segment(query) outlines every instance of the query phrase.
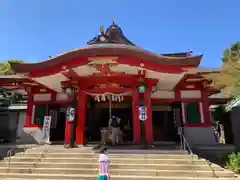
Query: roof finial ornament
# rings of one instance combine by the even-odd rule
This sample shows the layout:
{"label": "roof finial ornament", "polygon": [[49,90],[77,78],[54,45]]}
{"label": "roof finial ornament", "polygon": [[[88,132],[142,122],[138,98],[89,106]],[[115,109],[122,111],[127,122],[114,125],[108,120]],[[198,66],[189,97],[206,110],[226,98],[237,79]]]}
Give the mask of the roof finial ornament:
{"label": "roof finial ornament", "polygon": [[112,24],[115,25],[115,22],[113,17],[112,20]]}
{"label": "roof finial ornament", "polygon": [[104,31],[104,27],[102,26],[100,26],[100,31],[103,35]]}

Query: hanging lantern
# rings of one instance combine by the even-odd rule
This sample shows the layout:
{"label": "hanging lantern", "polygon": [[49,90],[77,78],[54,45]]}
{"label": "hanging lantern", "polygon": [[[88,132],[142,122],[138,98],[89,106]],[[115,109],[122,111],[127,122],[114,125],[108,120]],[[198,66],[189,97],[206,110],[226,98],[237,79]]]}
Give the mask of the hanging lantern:
{"label": "hanging lantern", "polygon": [[63,92],[69,96],[73,96],[75,93],[75,91],[73,87],[69,86],[63,88]]}
{"label": "hanging lantern", "polygon": [[145,84],[141,84],[137,87],[139,92],[139,93],[144,94],[146,90],[146,85]]}

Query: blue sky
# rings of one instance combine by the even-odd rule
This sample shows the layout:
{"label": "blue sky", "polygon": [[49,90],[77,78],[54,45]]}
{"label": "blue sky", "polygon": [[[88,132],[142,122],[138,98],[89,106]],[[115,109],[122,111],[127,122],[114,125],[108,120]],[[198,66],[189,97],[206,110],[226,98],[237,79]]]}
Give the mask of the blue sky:
{"label": "blue sky", "polygon": [[192,50],[197,54],[204,54],[201,66],[208,67],[219,67],[221,64],[221,59],[222,51],[232,43],[236,41],[240,40],[239,8],[240,4],[239,0],[222,1],[212,0],[126,0],[115,1],[106,0],[104,1],[94,0],[0,0],[0,60],[4,61],[10,59],[22,59],[29,62],[33,61],[35,62],[46,59],[50,55],[55,55],[61,52],[82,46],[89,40],[99,33],[99,28],[102,24],[106,28],[111,22],[113,17],[116,23],[121,27],[127,37],[136,44],[153,52],[160,53],[178,52]]}

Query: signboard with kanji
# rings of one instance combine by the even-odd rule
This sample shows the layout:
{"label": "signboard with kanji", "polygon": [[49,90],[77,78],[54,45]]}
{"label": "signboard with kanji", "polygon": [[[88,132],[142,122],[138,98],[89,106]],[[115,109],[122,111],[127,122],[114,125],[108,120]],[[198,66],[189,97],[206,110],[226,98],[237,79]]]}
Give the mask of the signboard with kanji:
{"label": "signboard with kanji", "polygon": [[145,121],[147,118],[147,108],[143,105],[142,104],[139,108],[139,118],[141,121]]}
{"label": "signboard with kanji", "polygon": [[51,121],[51,116],[44,116],[44,121],[42,130],[43,136],[42,141],[43,139],[43,143],[49,143],[50,141],[50,135]]}

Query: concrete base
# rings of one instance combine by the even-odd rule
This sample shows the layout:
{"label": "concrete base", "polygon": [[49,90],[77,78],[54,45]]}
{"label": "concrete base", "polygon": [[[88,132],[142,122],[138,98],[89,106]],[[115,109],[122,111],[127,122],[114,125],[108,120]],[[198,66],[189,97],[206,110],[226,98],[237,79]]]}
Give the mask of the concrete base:
{"label": "concrete base", "polygon": [[210,161],[220,165],[223,166],[225,165],[225,163],[227,156],[236,150],[235,146],[234,145],[220,144],[216,144],[218,145],[207,146],[199,145],[194,148],[195,153],[199,155],[201,157],[205,158]]}
{"label": "concrete base", "polygon": [[192,148],[199,145],[206,145],[208,146],[217,145],[217,143],[214,137],[214,135],[213,131],[211,127],[184,127],[184,134],[189,144]]}
{"label": "concrete base", "polygon": [[41,128],[37,127],[25,127],[24,126],[23,131],[21,135],[19,141],[18,139],[18,143],[36,144],[40,144],[41,143],[43,134]]}

